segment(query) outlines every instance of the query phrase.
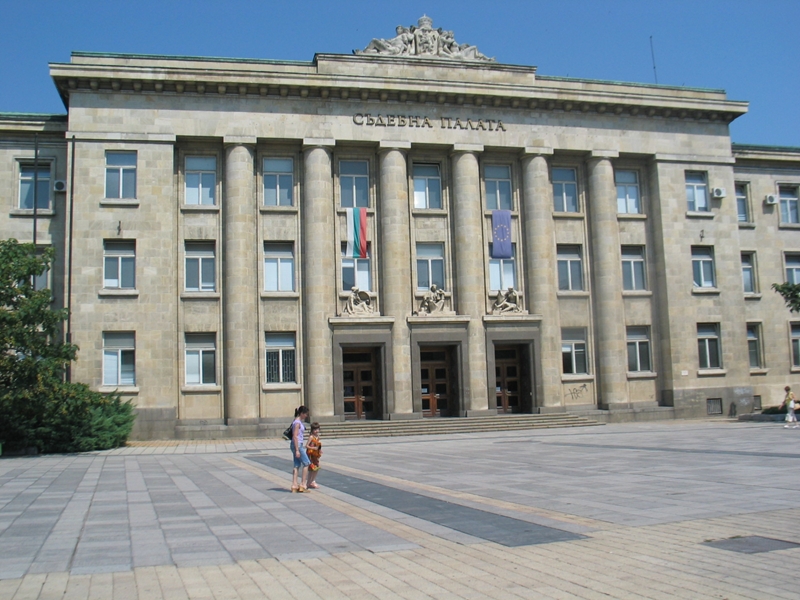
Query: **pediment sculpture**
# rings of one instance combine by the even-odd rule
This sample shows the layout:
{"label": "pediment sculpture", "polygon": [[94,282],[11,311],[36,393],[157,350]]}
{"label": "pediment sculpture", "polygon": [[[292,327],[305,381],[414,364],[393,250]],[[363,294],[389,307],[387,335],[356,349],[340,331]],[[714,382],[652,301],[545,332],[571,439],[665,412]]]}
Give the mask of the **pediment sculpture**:
{"label": "pediment sculpture", "polygon": [[512,287],[508,287],[507,291],[499,290],[497,293],[495,301],[492,306],[492,315],[498,315],[514,313],[522,313],[521,300],[519,292]]}
{"label": "pediment sculpture", "polygon": [[375,312],[371,297],[369,293],[361,290],[357,287],[352,287],[351,292],[346,301],[342,310],[342,314],[349,316],[374,316]]}
{"label": "pediment sculpture", "polygon": [[355,55],[372,55],[437,58],[465,61],[495,62],[495,58],[490,58],[479,52],[476,46],[456,42],[453,31],[443,30],[442,28],[434,29],[432,19],[423,15],[416,26],[405,27],[399,24],[396,29],[396,37],[389,39],[374,39],[362,50],[354,50]]}

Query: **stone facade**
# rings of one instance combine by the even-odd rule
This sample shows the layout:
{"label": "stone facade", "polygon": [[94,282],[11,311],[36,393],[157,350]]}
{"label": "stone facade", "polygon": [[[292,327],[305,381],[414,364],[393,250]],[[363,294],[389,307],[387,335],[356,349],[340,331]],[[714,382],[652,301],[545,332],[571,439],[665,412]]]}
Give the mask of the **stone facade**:
{"label": "stone facade", "polygon": [[[32,166],[34,134],[51,181],[66,181],[66,191],[49,191],[49,207],[38,214],[38,243],[55,245],[58,258],[51,277],[56,306],[71,307],[70,337],[82,348],[72,378],[133,399],[140,414],[135,435],[142,438],[271,435],[283,428],[296,405],[307,404],[316,420],[389,419],[581,410],[662,412],[677,417],[750,411],[759,399],[764,406],[779,403],[783,386],[800,377],[799,318],[793,317],[769,288],[800,260],[796,197],[800,181],[800,149],[731,145],[728,123],[747,112],[747,103],[729,101],[723,91],[540,77],[534,68],[471,60],[367,52],[352,56],[318,54],[311,63],[75,53],[68,64],[51,64],[51,74],[69,115],[0,115],[0,235],[30,241],[33,217],[20,198],[24,167]],[[492,259],[492,212],[510,209],[513,259]],[[367,237],[367,258],[343,256],[351,207]],[[513,287],[519,310],[494,311],[498,291]],[[353,316],[342,309],[356,286],[370,310]],[[441,310],[418,312],[431,284],[438,284]],[[752,265],[752,287],[743,292],[743,273]]]}

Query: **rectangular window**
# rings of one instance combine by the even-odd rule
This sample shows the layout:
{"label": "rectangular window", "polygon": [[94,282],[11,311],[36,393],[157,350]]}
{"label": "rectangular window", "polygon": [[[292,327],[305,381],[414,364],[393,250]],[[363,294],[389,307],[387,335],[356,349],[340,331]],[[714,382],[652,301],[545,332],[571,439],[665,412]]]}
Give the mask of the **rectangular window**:
{"label": "rectangular window", "polygon": [[293,160],[290,158],[265,158],[263,161],[263,172],[264,202],[265,206],[293,206]]}
{"label": "rectangular window", "polygon": [[36,170],[32,164],[28,165],[20,165],[19,198],[19,208],[25,210],[33,210],[34,206],[34,190],[36,190],[36,204],[37,210],[46,210],[50,208],[51,170],[50,164],[43,164],[41,162]]}
{"label": "rectangular window", "polygon": [[[51,285],[50,280],[51,270],[48,268],[43,271],[42,274],[33,276],[32,281],[34,290],[39,290],[50,289]],[[42,253],[42,249],[37,248],[37,256],[41,257]],[[51,262],[51,267],[53,266]]]}
{"label": "rectangular window", "polygon": [[[491,291],[505,290],[509,288],[516,288],[516,280],[515,255],[516,247],[512,244],[512,258],[498,259],[491,258],[489,262],[490,284]],[[492,255],[491,243],[488,256]]]}
{"label": "rectangular window", "polygon": [[368,168],[369,166],[367,161],[340,161],[340,171],[339,175],[340,181],[341,205],[343,208],[360,207],[369,207],[369,185]]}
{"label": "rectangular window", "polygon": [[580,246],[565,246],[557,246],[558,290],[575,291],[583,290],[582,277],[582,255]]}
{"label": "rectangular window", "polygon": [[786,282],[792,284],[800,284],[800,254],[785,254],[786,268]]}
{"label": "rectangular window", "polygon": [[586,348],[586,334],[585,329],[577,328],[563,328],[562,333],[562,368],[564,374],[584,374],[588,373]]}
{"label": "rectangular window", "polygon": [[490,210],[502,209],[503,210],[512,210],[512,201],[511,170],[510,166],[499,166],[491,165],[485,167],[485,184],[487,203],[487,208]]}
{"label": "rectangular window", "polygon": [[721,358],[719,332],[719,328],[718,324],[713,323],[697,324],[698,341],[699,369],[706,369],[721,368]]}
{"label": "rectangular window", "polygon": [[687,171],[685,174],[685,181],[687,205],[689,211],[709,211],[707,181],[705,172],[697,172]]}
{"label": "rectangular window", "polygon": [[756,293],[757,291],[755,267],[755,253],[741,253],[743,286],[744,293],[749,294]]}
{"label": "rectangular window", "polygon": [[798,187],[790,186],[779,186],[779,190],[781,217],[781,223],[794,224],[800,223],[800,218],[798,212]]}
{"label": "rectangular window", "polygon": [[749,209],[748,184],[738,183],[735,186],[735,191],[737,208],[738,222],[750,222]]}
{"label": "rectangular window", "polygon": [[185,379],[186,385],[216,385],[216,333],[185,333]]}
{"label": "rectangular window", "polygon": [[691,251],[692,253],[693,283],[695,287],[707,288],[711,288],[715,287],[715,277],[713,247],[692,247]]}
{"label": "rectangular window", "polygon": [[103,332],[103,386],[135,386],[135,332]]}
{"label": "rectangular window", "polygon": [[792,357],[792,367],[800,367],[800,323],[791,323],[791,335]]}
{"label": "rectangular window", "polygon": [[637,171],[615,171],[615,180],[617,192],[618,208],[618,213],[638,214],[641,213],[640,194],[638,176]]}
{"label": "rectangular window", "polygon": [[215,242],[185,242],[185,291],[192,292],[216,292],[215,281]]}
{"label": "rectangular window", "polygon": [[635,290],[646,290],[644,248],[637,246],[623,246],[621,250],[623,278],[623,289],[628,291]]}
{"label": "rectangular window", "polygon": [[413,169],[414,199],[414,207],[418,209],[442,209],[441,181],[439,165],[414,164]]}
{"label": "rectangular window", "polygon": [[628,364],[628,372],[652,371],[651,363],[650,344],[648,327],[641,326],[635,327],[627,327],[627,342]]}
{"label": "rectangular window", "polygon": [[185,162],[185,201],[187,205],[216,205],[216,157],[194,157],[186,157]]}
{"label": "rectangular window", "polygon": [[751,323],[747,325],[747,338],[750,368],[759,368],[763,367],[760,336],[760,325]]}
{"label": "rectangular window", "polygon": [[553,183],[554,212],[578,212],[577,185],[576,169],[553,168],[552,173]]}
{"label": "rectangular window", "polygon": [[346,244],[342,244],[342,274],[343,290],[350,291],[353,287],[357,287],[363,291],[371,291],[371,282],[370,261],[371,249],[369,243],[367,249],[367,258],[354,258],[346,256]]}
{"label": "rectangular window", "polygon": [[444,275],[444,253],[443,244],[435,243],[418,243],[416,247],[417,261],[417,290],[427,290],[434,284],[441,289],[445,288]]}
{"label": "rectangular window", "polygon": [[137,157],[136,152],[106,152],[106,198],[113,199],[136,199],[136,179]]}
{"label": "rectangular window", "polygon": [[270,243],[264,242],[264,271],[265,291],[272,292],[290,292],[294,291],[294,267],[293,244],[289,243]]}
{"label": "rectangular window", "polygon": [[295,354],[295,333],[265,333],[266,359],[266,383],[292,383],[296,382]]}
{"label": "rectangular window", "polygon": [[135,241],[127,241],[105,240],[104,245],[104,289],[135,289]]}

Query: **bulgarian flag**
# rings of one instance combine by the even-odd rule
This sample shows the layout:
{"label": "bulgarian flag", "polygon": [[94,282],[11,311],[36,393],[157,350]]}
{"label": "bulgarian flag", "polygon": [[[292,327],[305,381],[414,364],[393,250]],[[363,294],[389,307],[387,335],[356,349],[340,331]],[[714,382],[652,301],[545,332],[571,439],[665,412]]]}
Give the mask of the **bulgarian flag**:
{"label": "bulgarian flag", "polygon": [[366,208],[345,208],[347,225],[346,240],[346,257],[351,258],[367,258],[367,217]]}

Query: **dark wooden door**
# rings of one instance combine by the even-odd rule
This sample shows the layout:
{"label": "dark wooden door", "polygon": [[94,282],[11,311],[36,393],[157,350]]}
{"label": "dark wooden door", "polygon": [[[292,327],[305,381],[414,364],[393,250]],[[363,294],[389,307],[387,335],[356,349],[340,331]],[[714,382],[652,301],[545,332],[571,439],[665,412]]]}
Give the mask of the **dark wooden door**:
{"label": "dark wooden door", "polygon": [[450,383],[449,352],[447,348],[426,348],[421,350],[420,355],[421,367],[420,371],[421,387],[422,411],[424,417],[434,417],[447,415],[450,397]]}
{"label": "dark wooden door", "polygon": [[520,351],[515,347],[495,347],[496,396],[496,407],[498,413],[520,412]]}
{"label": "dark wooden door", "polygon": [[344,414],[346,419],[361,419],[372,417],[374,413],[374,406],[377,381],[375,376],[374,359],[373,353],[368,350],[343,351],[343,386]]}

